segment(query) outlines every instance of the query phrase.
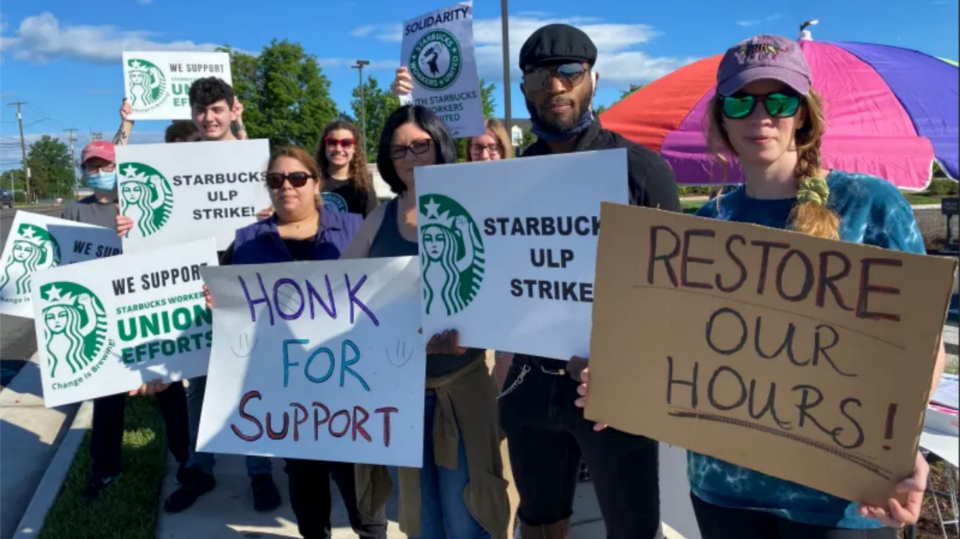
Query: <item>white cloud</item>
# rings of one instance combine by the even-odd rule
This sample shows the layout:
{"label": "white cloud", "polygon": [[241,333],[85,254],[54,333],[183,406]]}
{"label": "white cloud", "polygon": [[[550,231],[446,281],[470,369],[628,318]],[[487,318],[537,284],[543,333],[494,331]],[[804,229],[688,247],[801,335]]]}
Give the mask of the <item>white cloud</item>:
{"label": "white cloud", "polygon": [[735,22],[739,26],[746,27],[750,27],[759,25],[764,23],[771,22],[781,19],[784,16],[781,14],[773,14],[775,15],[768,16],[761,19],[743,20]]}
{"label": "white cloud", "polygon": [[39,15],[28,17],[22,21],[14,37],[0,37],[0,50],[13,53],[15,59],[42,62],[61,57],[95,63],[113,63],[121,61],[121,51],[138,50],[165,51],[213,51],[218,45],[210,43],[197,43],[190,41],[161,42],[153,40],[157,35],[151,32],[131,30],[122,30],[112,26],[98,26],[61,24],[53,14],[46,12]]}
{"label": "white cloud", "polygon": [[375,25],[367,25],[356,28],[350,32],[350,35],[356,37],[366,37],[378,29]]}

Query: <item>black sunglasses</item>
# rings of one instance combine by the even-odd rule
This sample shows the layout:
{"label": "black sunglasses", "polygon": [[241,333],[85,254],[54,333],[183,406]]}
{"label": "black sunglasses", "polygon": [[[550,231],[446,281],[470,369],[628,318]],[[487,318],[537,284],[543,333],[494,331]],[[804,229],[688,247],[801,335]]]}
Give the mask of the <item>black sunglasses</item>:
{"label": "black sunglasses", "polygon": [[536,92],[545,90],[550,87],[552,78],[556,77],[562,82],[568,91],[575,87],[580,83],[587,72],[587,68],[582,63],[568,63],[553,67],[537,67],[523,74],[523,79],[526,89]]}
{"label": "black sunglasses", "polygon": [[794,93],[780,91],[767,94],[757,95],[742,93],[738,93],[731,96],[721,96],[721,107],[723,115],[730,119],[743,119],[749,117],[754,111],[758,102],[763,102],[765,110],[771,117],[780,118],[786,118],[795,116],[799,110],[800,102],[800,96]]}
{"label": "black sunglasses", "polygon": [[307,172],[295,172],[288,174],[276,172],[268,172],[266,175],[266,182],[268,187],[272,189],[279,189],[283,187],[285,181],[289,180],[292,187],[297,188],[303,187],[311,179],[315,176]]}
{"label": "black sunglasses", "polygon": [[415,155],[423,154],[430,150],[432,142],[432,139],[423,139],[415,141],[408,146],[396,145],[391,145],[389,151],[390,157],[395,160],[403,159],[407,154],[408,151]]}

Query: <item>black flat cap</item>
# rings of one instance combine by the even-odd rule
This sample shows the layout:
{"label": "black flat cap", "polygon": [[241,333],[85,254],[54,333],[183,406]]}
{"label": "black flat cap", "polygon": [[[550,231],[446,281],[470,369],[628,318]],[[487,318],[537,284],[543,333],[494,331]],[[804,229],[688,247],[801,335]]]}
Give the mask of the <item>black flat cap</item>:
{"label": "black flat cap", "polygon": [[586,33],[572,26],[564,24],[552,24],[540,28],[531,35],[521,48],[519,60],[521,70],[529,66],[550,62],[565,61],[587,62],[592,68],[597,58],[597,50],[595,45]]}

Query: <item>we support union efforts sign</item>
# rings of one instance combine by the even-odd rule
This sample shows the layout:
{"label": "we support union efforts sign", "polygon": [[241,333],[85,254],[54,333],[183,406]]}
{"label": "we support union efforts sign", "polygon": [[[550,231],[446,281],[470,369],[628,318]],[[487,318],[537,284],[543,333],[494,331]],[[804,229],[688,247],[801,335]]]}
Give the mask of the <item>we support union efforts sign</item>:
{"label": "we support union efforts sign", "polygon": [[425,376],[425,350],[420,333],[418,269],[415,257],[233,266],[206,270],[202,273],[214,296],[214,343],[197,445],[203,451],[417,467],[422,466],[422,450]]}
{"label": "we support union efforts sign", "polygon": [[956,260],[903,253],[750,225],[703,219],[647,209],[604,204],[598,253],[587,418],[824,491],[849,500],[885,506],[897,482],[912,474],[947,306],[957,265]]}
{"label": "we support union efforts sign", "polygon": [[33,278],[38,271],[79,262],[116,255],[121,251],[120,241],[115,230],[18,210],[15,216],[0,261],[0,313],[29,318],[34,317],[34,309],[32,304]]}
{"label": "we support union efforts sign", "polygon": [[117,146],[119,196],[121,213],[133,220],[134,226],[123,238],[124,251],[128,253],[209,237],[215,237],[218,251],[226,249],[233,240],[237,229],[255,222],[257,212],[271,205],[264,177],[269,155],[268,140],[245,140],[241,141]]}
{"label": "we support union efforts sign", "polygon": [[212,76],[222,79],[232,85],[229,54],[214,52],[156,52],[122,52],[125,95],[133,109],[132,120],[164,120],[191,119],[191,110],[189,99],[189,90],[195,80]]}
{"label": "we support union efforts sign", "polygon": [[156,378],[169,382],[199,376],[206,373],[212,338],[211,315],[203,300],[201,267],[218,264],[213,240],[208,239],[134,255],[124,255],[122,260],[96,260],[73,266],[50,269],[35,276],[33,296],[36,332],[45,406],[51,407],[128,391]]}
{"label": "we support union efforts sign", "polygon": [[424,338],[449,329],[457,329],[463,346],[501,350],[567,360],[573,355],[586,356],[589,349],[596,247],[600,226],[600,201],[628,202],[628,186],[626,149],[617,149],[511,160],[417,168],[415,172],[419,204],[418,227],[423,296]]}
{"label": "we support union efforts sign", "polygon": [[414,81],[412,96],[413,103],[430,108],[442,119],[454,138],[477,136],[485,133],[482,100],[474,52],[472,1],[453,5],[409,20],[404,23],[401,65],[407,66]]}

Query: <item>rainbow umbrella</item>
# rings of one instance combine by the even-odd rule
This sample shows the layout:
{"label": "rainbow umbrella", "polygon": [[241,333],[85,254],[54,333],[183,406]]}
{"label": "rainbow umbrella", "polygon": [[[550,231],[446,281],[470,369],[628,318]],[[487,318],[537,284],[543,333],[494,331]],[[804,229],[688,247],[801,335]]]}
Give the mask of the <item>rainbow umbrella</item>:
{"label": "rainbow umbrella", "polygon": [[[958,179],[958,147],[960,143],[960,97],[957,63],[912,50],[885,45],[841,42],[831,43],[800,39],[800,45],[811,68],[814,86],[825,99],[828,125],[822,148],[825,168],[873,174],[886,179],[903,189],[922,190],[928,185],[935,159],[950,178]],[[736,163],[724,174],[709,155],[704,131],[706,107],[716,90],[715,78],[722,54],[691,64],[647,85],[601,115],[603,126],[660,153],[674,170],[678,183],[698,185],[742,182],[742,173]]]}

